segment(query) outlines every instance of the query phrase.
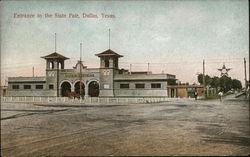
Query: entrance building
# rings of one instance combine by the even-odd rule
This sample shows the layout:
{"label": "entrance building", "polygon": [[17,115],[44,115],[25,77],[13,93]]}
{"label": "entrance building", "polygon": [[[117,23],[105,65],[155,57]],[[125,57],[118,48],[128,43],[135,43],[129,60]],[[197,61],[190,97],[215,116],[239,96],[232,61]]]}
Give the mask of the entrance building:
{"label": "entrance building", "polygon": [[42,77],[8,77],[8,91],[9,96],[54,96],[65,97],[69,96],[69,93],[73,93],[80,94],[81,92],[82,97],[168,97],[169,93],[167,87],[169,80],[176,80],[175,75],[167,74],[152,74],[152,72],[132,72],[125,69],[119,69],[119,58],[124,57],[109,49],[101,53],[95,55],[100,58],[100,68],[88,68],[78,61],[72,69],[64,69],[64,63],[68,58],[56,52],[42,57],[46,62],[46,76]]}

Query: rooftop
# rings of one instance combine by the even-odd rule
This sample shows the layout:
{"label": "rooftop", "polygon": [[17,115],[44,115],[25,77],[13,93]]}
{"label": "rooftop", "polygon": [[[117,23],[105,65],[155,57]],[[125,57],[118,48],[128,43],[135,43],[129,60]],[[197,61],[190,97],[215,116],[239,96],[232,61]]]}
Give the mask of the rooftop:
{"label": "rooftop", "polygon": [[26,82],[45,82],[46,81],[46,77],[9,77],[8,80],[9,83]]}
{"label": "rooftop", "polygon": [[118,54],[118,53],[115,52],[110,49],[107,50],[101,53],[95,55],[99,57],[102,56],[112,56],[123,57],[123,56]]}
{"label": "rooftop", "polygon": [[52,53],[46,56],[42,56],[41,58],[48,59],[53,59],[57,58],[67,60],[65,59],[70,59],[56,52],[55,52],[53,53]]}
{"label": "rooftop", "polygon": [[129,81],[144,80],[144,81],[151,80],[162,80],[175,79],[176,81],[175,75],[167,74],[130,74],[132,75],[128,74],[117,74],[119,75],[115,75],[114,78],[115,81],[127,81],[131,80]]}

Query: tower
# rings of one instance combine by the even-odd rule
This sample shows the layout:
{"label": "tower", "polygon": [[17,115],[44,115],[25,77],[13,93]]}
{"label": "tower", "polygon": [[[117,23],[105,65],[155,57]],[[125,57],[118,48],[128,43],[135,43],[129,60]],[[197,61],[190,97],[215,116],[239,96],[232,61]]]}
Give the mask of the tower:
{"label": "tower", "polygon": [[55,52],[46,56],[40,57],[43,58],[46,60],[46,85],[45,89],[53,90],[56,91],[55,97],[60,95],[59,88],[59,71],[60,69],[64,69],[64,61],[69,58],[66,57],[62,55]]}
{"label": "tower", "polygon": [[114,75],[116,71],[117,69],[118,71],[118,61],[120,57],[124,57],[121,55],[120,55],[113,51],[109,49],[105,51],[95,55],[98,56],[100,59],[100,95],[98,96],[103,97],[108,96],[113,97],[114,95],[114,89],[113,91],[114,85]]}

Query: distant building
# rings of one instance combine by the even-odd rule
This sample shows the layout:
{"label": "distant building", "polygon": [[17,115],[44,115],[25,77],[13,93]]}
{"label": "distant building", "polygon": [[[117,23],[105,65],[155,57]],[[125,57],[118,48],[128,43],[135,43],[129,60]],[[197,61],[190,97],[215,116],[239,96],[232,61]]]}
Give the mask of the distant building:
{"label": "distant building", "polygon": [[202,85],[169,85],[167,87],[168,89],[168,93],[169,97],[183,98],[194,97],[194,92],[196,91],[198,93],[198,97],[204,97],[204,89]]}
{"label": "distant building", "polygon": [[[71,69],[64,69],[64,60],[70,59],[56,52],[40,58],[46,59],[46,76],[42,77],[9,77],[8,82],[9,96],[58,96],[63,97],[68,96],[69,92],[82,93],[82,96],[87,96],[96,97],[96,96],[105,97],[168,97],[168,88],[167,90],[168,81],[176,79],[175,75],[167,74],[153,74],[150,72],[130,72],[124,69],[119,69],[119,58],[124,56],[118,54],[110,49],[95,55],[100,58],[100,68],[88,68],[79,62]],[[82,80],[82,89],[80,86],[80,80]],[[82,72],[80,75],[80,68]],[[80,92],[81,88],[82,92]]]}
{"label": "distant building", "polygon": [[7,90],[7,86],[0,86],[0,93],[1,97],[9,96],[8,95],[7,91],[8,92]]}

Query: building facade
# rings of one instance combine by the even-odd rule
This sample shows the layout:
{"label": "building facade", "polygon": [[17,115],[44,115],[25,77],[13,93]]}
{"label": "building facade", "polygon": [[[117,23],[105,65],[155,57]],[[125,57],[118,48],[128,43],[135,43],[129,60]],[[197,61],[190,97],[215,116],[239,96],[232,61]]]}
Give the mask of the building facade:
{"label": "building facade", "polygon": [[70,59],[56,52],[49,55],[41,57],[46,60],[46,76],[42,77],[8,77],[8,96],[54,96],[67,97],[71,93],[81,94],[82,96],[101,97],[168,97],[168,90],[167,86],[169,80],[176,80],[175,75],[167,74],[153,74],[150,72],[133,72],[119,68],[119,58],[123,56],[109,49],[101,53],[95,55],[100,58],[100,68],[88,68],[79,61],[72,69],[64,69],[64,60]]}
{"label": "building facade", "polygon": [[198,94],[198,97],[204,97],[204,87],[201,85],[168,85],[168,96],[174,98],[186,98],[191,97],[189,98],[194,98],[194,96],[195,90]]}

